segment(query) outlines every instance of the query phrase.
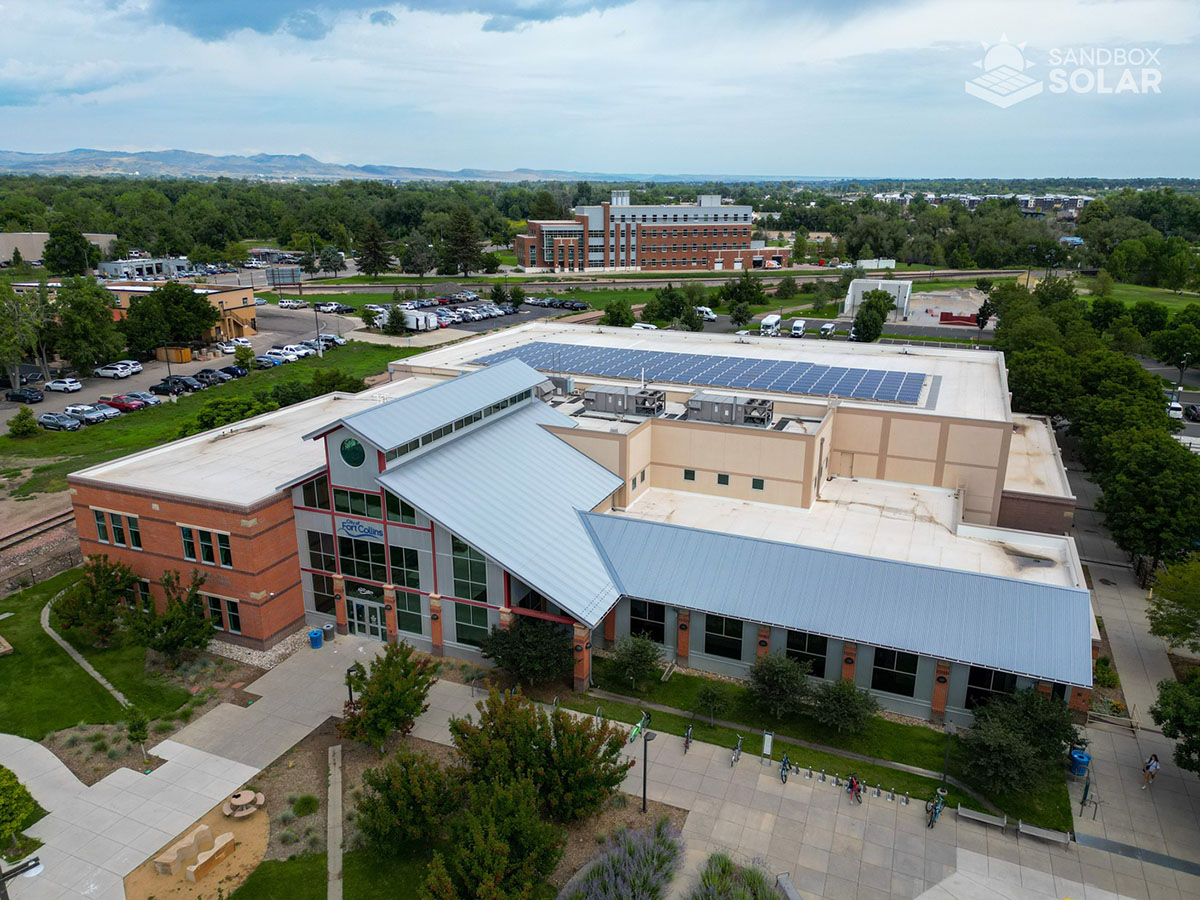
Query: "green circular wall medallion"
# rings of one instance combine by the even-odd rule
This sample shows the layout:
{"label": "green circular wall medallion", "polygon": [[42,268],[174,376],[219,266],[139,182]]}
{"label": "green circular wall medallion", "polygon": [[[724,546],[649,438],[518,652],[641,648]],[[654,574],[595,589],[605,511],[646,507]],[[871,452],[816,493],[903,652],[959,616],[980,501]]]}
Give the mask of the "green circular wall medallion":
{"label": "green circular wall medallion", "polygon": [[348,465],[356,468],[362,465],[365,460],[365,450],[359,441],[353,438],[345,438],[340,445],[340,454],[344,462]]}

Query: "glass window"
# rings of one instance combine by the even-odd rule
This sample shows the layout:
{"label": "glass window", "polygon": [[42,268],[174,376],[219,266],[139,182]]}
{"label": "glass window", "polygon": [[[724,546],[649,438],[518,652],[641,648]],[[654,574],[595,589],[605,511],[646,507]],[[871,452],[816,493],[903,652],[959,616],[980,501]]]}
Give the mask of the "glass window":
{"label": "glass window", "polygon": [[184,559],[191,561],[197,561],[196,549],[193,530],[188,527],[181,527],[181,531]]}
{"label": "glass window", "polygon": [[312,583],[314,610],[317,612],[334,616],[336,609],[333,583],[331,575],[311,574]]}
{"label": "glass window", "polygon": [[327,476],[322,475],[302,484],[302,503],[306,507],[326,510],[330,509],[329,485]]}
{"label": "glass window", "polygon": [[644,468],[640,473],[639,478],[639,482],[644,484],[646,475],[646,471]]}
{"label": "glass window", "polygon": [[197,530],[196,533],[199,541],[201,561],[210,565],[215,564],[215,556],[212,535],[209,531]]}
{"label": "glass window", "polygon": [[392,584],[398,588],[420,588],[420,581],[418,555],[416,549],[390,546],[391,566],[391,576]]}
{"label": "glass window", "polygon": [[126,546],[126,539],[123,518],[120,514],[110,514],[112,539],[113,544],[123,547]]}
{"label": "glass window", "polygon": [[982,667],[972,666],[969,671],[968,684],[965,700],[966,709],[973,709],[985,703],[998,694],[1011,694],[1015,692],[1017,678],[1015,674],[1002,672]]}
{"label": "glass window", "polygon": [[144,580],[138,580],[126,590],[126,604],[129,608],[137,610],[148,611],[152,608],[153,602],[150,591],[149,581]]}
{"label": "glass window", "polygon": [[487,578],[486,561],[481,553],[457,538],[452,538],[453,571],[455,596],[464,599],[475,600],[482,603],[487,602]]}
{"label": "glass window", "polygon": [[385,549],[384,544],[353,538],[338,536],[338,550],[342,567],[342,573],[347,576],[383,583],[387,580]]}
{"label": "glass window", "polygon": [[694,482],[696,475],[695,470],[691,469],[683,469],[683,479],[686,481]]}
{"label": "glass window", "polygon": [[814,677],[823,678],[826,670],[827,648],[827,637],[799,631],[787,631],[786,655],[801,662],[806,662],[810,664],[810,672]]}
{"label": "glass window", "polygon": [[488,633],[488,620],[487,609],[462,603],[455,603],[456,638],[458,643],[479,646]]}
{"label": "glass window", "polygon": [[241,634],[240,621],[240,615],[239,602],[232,600],[225,600],[227,620],[228,629],[230,633]]}
{"label": "glass window", "polygon": [[635,490],[637,485],[637,481],[636,477],[630,480],[630,489],[631,491]]}
{"label": "glass window", "polygon": [[366,456],[365,449],[357,439],[351,438],[346,438],[341,442],[340,449],[340,454],[343,461],[349,466],[353,468],[359,467],[364,463]]}
{"label": "glass window", "polygon": [[220,598],[208,596],[207,601],[209,616],[216,630],[224,630],[222,606]]}
{"label": "glass window", "polygon": [[126,519],[129,537],[129,545],[139,550],[143,548],[140,533],[139,521],[137,517],[129,516]]}
{"label": "glass window", "polygon": [[752,478],[752,490],[760,491],[764,490],[764,480],[761,478]]}
{"label": "glass window", "polygon": [[729,483],[729,475],[727,474],[721,473],[717,475],[717,484],[723,486],[727,486]]}
{"label": "glass window", "polygon": [[416,634],[423,634],[421,611],[421,595],[409,592],[396,592],[396,614],[398,630]]}
{"label": "glass window", "polygon": [[334,540],[332,535],[309,530],[307,534],[307,539],[309,551],[309,561],[311,567],[329,572],[336,572]]}
{"label": "glass window", "polygon": [[100,543],[109,543],[109,538],[105,514],[98,510],[93,510],[97,532],[97,538]]}
{"label": "glass window", "polygon": [[388,492],[386,496],[387,516],[388,521],[406,524],[416,524],[416,510],[404,500]]}
{"label": "glass window", "polygon": [[915,692],[915,679],[918,662],[917,655],[894,650],[875,649],[871,688],[893,694],[912,697]]}
{"label": "glass window", "polygon": [[740,660],[742,655],[742,621],[736,619],[708,614],[705,617],[705,654]]}
{"label": "glass window", "polygon": [[232,566],[232,561],[229,535],[223,534],[218,534],[217,537],[218,548],[221,566],[231,568]]}
{"label": "glass window", "polygon": [[629,630],[631,635],[641,635],[661,644],[665,643],[665,605],[634,599],[630,601],[630,625]]}

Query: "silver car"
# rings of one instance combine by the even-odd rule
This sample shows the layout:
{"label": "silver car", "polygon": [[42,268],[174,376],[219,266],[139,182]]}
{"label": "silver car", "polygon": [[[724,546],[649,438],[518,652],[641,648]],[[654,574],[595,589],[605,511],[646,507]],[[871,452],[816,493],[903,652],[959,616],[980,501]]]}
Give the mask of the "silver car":
{"label": "silver car", "polygon": [[102,411],[101,407],[84,404],[68,405],[64,410],[64,414],[86,425],[92,425],[101,423],[107,420],[108,416]]}

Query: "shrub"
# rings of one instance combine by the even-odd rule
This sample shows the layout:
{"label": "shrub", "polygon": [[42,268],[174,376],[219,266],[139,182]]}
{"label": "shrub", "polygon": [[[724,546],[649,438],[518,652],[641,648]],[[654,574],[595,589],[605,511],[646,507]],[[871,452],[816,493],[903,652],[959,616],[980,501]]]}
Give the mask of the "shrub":
{"label": "shrub", "polygon": [[10,839],[16,846],[16,836],[25,820],[37,809],[37,805],[29,791],[17,778],[11,770],[0,766],[0,845]]}
{"label": "shrub", "polygon": [[461,792],[457,783],[429,756],[401,750],[382,767],[365,770],[362,777],[363,790],[356,809],[359,830],[366,842],[382,852],[388,852],[401,844],[420,842],[428,846],[441,836],[447,818],[460,804]]}
{"label": "shrub", "polygon": [[[520,683],[531,685],[562,679],[574,664],[570,628],[561,624],[521,616],[507,629],[493,628],[481,644],[481,652],[484,658],[493,660],[497,666],[510,674]],[[468,675],[472,667],[464,666]]]}
{"label": "shrub", "polygon": [[682,857],[683,845],[678,833],[665,818],[652,827],[636,831],[622,830],[612,836],[587,873],[577,884],[560,894],[559,900],[623,900],[633,897],[655,900],[666,897]]}
{"label": "shrub", "polygon": [[291,810],[285,810],[280,814],[279,819],[281,824],[287,825],[295,821],[297,815]]}
{"label": "shrub", "polygon": [[16,438],[30,437],[38,433],[39,427],[36,418],[28,406],[23,406],[7,422],[10,435]]}
{"label": "shrub", "polygon": [[282,844],[287,845],[295,844],[299,839],[295,833],[289,829],[286,829],[279,834],[279,839]]}
{"label": "shrub", "polygon": [[700,875],[699,885],[691,892],[688,900],[780,900],[780,895],[764,872],[752,866],[739,866],[725,853],[715,853],[709,857]]}
{"label": "shrub", "polygon": [[628,681],[633,689],[637,690],[637,683],[657,675],[663,651],[661,646],[648,638],[638,635],[619,638],[611,657],[611,662],[614,669],[622,679]]}
{"label": "shrub", "polygon": [[436,682],[437,664],[427,658],[414,656],[414,648],[406,643],[388,644],[384,653],[371,661],[369,671],[357,661],[347,673],[346,681],[356,698],[345,705],[345,715],[337,727],[339,736],[369,744],[381,750],[389,734],[395,731],[408,735],[418,716],[428,709],[427,697],[430,687]]}
{"label": "shrub", "polygon": [[309,794],[303,794],[295,800],[291,807],[296,816],[301,818],[312,814],[318,811],[320,804],[319,800],[315,795]]}
{"label": "shrub", "polygon": [[770,655],[758,658],[749,671],[750,689],[757,705],[777,720],[797,711],[806,699],[808,691],[807,676],[811,666],[782,655]]}
{"label": "shrub", "polygon": [[966,775],[984,787],[998,790],[1027,788],[1040,782],[1045,773],[1061,762],[1066,751],[1072,745],[1083,743],[1082,736],[1071,720],[1071,712],[1064,701],[1042,695],[1031,688],[1006,696],[997,696],[975,710],[974,725],[960,737],[967,754]]}
{"label": "shrub", "polygon": [[172,722],[163,720],[156,723],[153,727],[153,731],[157,733],[166,733],[170,732],[175,728]]}
{"label": "shrub", "polygon": [[1119,678],[1108,657],[1101,656],[1097,659],[1094,669],[1094,681],[1097,686],[1107,688],[1116,688],[1119,683]]}
{"label": "shrub", "polygon": [[122,751],[116,748],[112,748],[108,750],[107,755],[108,759],[113,760],[118,759],[122,755]]}
{"label": "shrub", "polygon": [[867,692],[860,690],[849,679],[840,679],[836,681],[823,683],[815,692],[812,715],[820,724],[834,729],[843,734],[855,734],[863,731],[878,708],[878,703]]}
{"label": "shrub", "polygon": [[78,735],[71,735],[64,741],[66,748],[73,748],[77,746],[82,742]]}
{"label": "shrub", "polygon": [[695,698],[695,710],[707,713],[710,719],[710,725],[714,723],[715,717],[725,712],[731,703],[728,692],[715,682],[707,681],[698,691]]}

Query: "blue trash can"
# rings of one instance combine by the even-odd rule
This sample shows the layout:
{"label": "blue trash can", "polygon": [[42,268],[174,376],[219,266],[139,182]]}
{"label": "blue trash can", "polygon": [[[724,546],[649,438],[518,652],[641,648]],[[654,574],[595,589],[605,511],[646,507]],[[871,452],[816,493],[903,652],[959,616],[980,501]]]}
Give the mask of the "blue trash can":
{"label": "blue trash can", "polygon": [[1072,750],[1069,755],[1070,759],[1071,774],[1077,776],[1082,776],[1086,774],[1091,759],[1091,755],[1081,750]]}
{"label": "blue trash can", "polygon": [[310,643],[312,649],[321,649],[323,642],[323,632],[319,629],[313,629],[308,632]]}

